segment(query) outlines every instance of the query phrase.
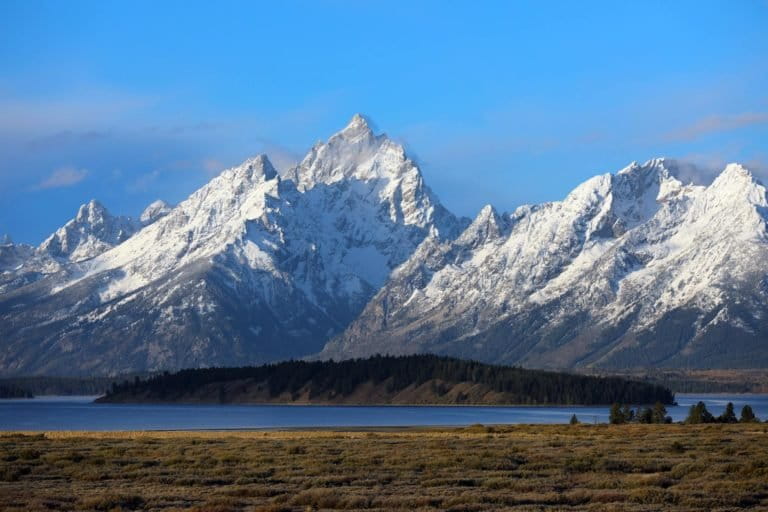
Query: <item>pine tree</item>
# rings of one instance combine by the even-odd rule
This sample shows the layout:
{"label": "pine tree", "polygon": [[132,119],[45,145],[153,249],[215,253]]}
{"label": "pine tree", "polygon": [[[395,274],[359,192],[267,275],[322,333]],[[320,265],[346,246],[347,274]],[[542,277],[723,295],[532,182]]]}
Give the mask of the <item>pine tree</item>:
{"label": "pine tree", "polygon": [[671,418],[667,416],[667,411],[664,405],[660,402],[656,402],[653,408],[652,415],[652,423],[671,423]]}
{"label": "pine tree", "polygon": [[734,411],[734,407],[733,403],[729,402],[728,403],[725,410],[718,418],[718,423],[737,423],[738,421]]}
{"label": "pine tree", "polygon": [[570,425],[576,425],[580,423],[575,413],[574,413],[570,419]]}
{"label": "pine tree", "polygon": [[750,405],[744,405],[741,412],[741,417],[740,422],[745,423],[751,423],[759,421],[755,415]]}
{"label": "pine tree", "polygon": [[639,410],[637,417],[637,421],[640,423],[649,424],[653,422],[653,411],[649,408],[646,407]]}
{"label": "pine tree", "polygon": [[688,417],[686,418],[685,423],[689,424],[712,423],[716,420],[712,415],[706,408],[704,402],[700,401],[695,405],[691,406]]}

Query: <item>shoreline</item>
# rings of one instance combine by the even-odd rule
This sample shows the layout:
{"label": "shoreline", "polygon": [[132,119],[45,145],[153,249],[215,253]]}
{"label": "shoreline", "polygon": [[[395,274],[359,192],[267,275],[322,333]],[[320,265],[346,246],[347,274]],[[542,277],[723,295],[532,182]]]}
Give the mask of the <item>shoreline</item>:
{"label": "shoreline", "polygon": [[142,437],[182,437],[199,434],[208,437],[223,436],[221,437],[276,434],[320,434],[326,435],[341,434],[463,434],[514,433],[515,431],[550,430],[561,432],[565,429],[576,429],[583,433],[588,429],[597,430],[670,430],[681,433],[688,431],[741,429],[768,436],[765,423],[739,423],[729,424],[717,423],[689,425],[679,422],[660,424],[643,424],[635,423],[615,425],[606,422],[596,423],[583,422],[576,425],[557,423],[542,424],[538,423],[495,423],[463,425],[453,425],[339,426],[275,427],[163,429],[91,430],[0,430],[0,439],[18,436],[61,438],[96,437],[104,438],[137,436]]}
{"label": "shoreline", "polygon": [[[195,406],[288,406],[311,407],[337,407],[352,408],[361,407],[451,407],[529,408],[570,407],[577,408],[600,407],[611,407],[611,403],[601,404],[534,404],[512,403],[507,404],[463,403],[421,403],[417,404],[399,403],[357,403],[353,404],[343,403],[311,402],[234,402],[182,401],[125,401],[103,402],[97,401],[107,395],[40,395],[29,398],[25,397],[13,398],[0,398],[0,403],[21,403],[39,401],[66,401],[78,399],[82,404],[109,405]],[[676,398],[681,396],[712,397],[720,396],[735,397],[755,397],[768,396],[768,393],[752,392],[737,393],[725,392],[703,392],[699,393],[682,392],[674,394]],[[679,406],[678,401],[663,405],[670,406]],[[645,406],[654,404],[631,404]]]}

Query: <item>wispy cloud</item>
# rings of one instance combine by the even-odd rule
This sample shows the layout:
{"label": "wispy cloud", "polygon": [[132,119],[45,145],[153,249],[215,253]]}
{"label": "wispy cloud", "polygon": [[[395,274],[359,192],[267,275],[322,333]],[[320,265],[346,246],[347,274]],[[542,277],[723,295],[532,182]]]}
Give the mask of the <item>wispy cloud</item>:
{"label": "wispy cloud", "polygon": [[169,179],[173,174],[174,178],[177,182],[181,175],[186,174],[187,176],[196,174],[202,172],[208,179],[220,173],[220,172],[228,166],[220,160],[212,157],[202,159],[188,158],[174,160],[157,166],[150,171],[139,174],[131,181],[126,186],[126,191],[133,194],[148,192],[157,186],[158,182]]}
{"label": "wispy cloud", "polygon": [[271,162],[278,172],[282,173],[287,171],[297,164],[303,155],[271,140],[263,138],[257,140],[261,145],[261,151],[266,154]]}
{"label": "wispy cloud", "polygon": [[674,159],[674,172],[675,177],[684,183],[692,183],[698,185],[709,185],[725,167],[727,163],[725,156],[720,153],[700,153],[696,154],[688,154],[681,158]]}
{"label": "wispy cloud", "polygon": [[666,133],[663,137],[664,140],[669,142],[680,141],[690,141],[708,134],[717,133],[735,130],[744,127],[768,123],[768,112],[748,112],[739,114],[720,116],[710,116],[699,120],[689,125],[677,130]]}
{"label": "wispy cloud", "polygon": [[728,163],[737,162],[747,167],[755,177],[764,183],[768,183],[768,166],[763,156],[759,155],[744,161],[729,157],[737,151],[731,150],[717,152],[689,154],[681,158],[674,159],[675,165],[674,173],[677,178],[685,183],[692,183],[700,185],[709,185],[724,169]]}
{"label": "wispy cloud", "polygon": [[157,169],[140,175],[125,187],[129,193],[140,193],[149,191],[160,175],[160,169]]}
{"label": "wispy cloud", "polygon": [[76,167],[67,166],[56,169],[47,177],[37,185],[36,189],[46,189],[67,187],[78,183],[85,179],[88,174],[88,170],[75,168]]}
{"label": "wispy cloud", "polygon": [[67,144],[79,142],[88,143],[96,140],[105,139],[110,136],[110,132],[105,130],[89,130],[78,132],[68,130],[64,130],[54,133],[32,138],[26,143],[30,150],[45,150],[55,148]]}
{"label": "wispy cloud", "polygon": [[109,124],[146,109],[154,103],[151,99],[120,93],[95,91],[88,95],[83,95],[54,100],[29,99],[16,97],[0,99],[0,134],[27,135],[33,141],[46,142],[45,138],[71,138],[79,136],[87,136],[101,133],[102,129],[96,127],[105,124]]}
{"label": "wispy cloud", "polygon": [[222,162],[214,158],[207,158],[202,161],[202,167],[206,174],[213,176],[217,174],[223,170],[225,166]]}

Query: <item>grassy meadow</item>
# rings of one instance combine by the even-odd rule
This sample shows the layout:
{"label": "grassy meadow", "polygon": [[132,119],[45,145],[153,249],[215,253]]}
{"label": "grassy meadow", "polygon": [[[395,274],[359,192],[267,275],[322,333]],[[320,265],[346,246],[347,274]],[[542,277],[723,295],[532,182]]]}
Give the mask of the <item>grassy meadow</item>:
{"label": "grassy meadow", "polygon": [[60,510],[190,510],[216,512],[236,511],[373,510],[568,510],[623,511],[768,509],[768,424],[705,425],[544,425],[360,431],[298,431],[250,432],[0,433],[0,511]]}

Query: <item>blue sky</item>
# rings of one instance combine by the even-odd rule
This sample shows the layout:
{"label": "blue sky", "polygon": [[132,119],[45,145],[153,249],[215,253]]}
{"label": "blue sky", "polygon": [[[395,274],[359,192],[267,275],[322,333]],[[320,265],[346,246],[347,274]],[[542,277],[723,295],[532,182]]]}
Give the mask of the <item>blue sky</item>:
{"label": "blue sky", "polygon": [[402,142],[422,167],[427,182],[453,212],[472,217],[486,202],[506,211],[520,204],[560,199],[584,178],[657,156],[669,156],[699,165],[703,181],[728,160],[746,163],[761,177],[768,174],[768,1],[590,2],[324,2],[8,1],[0,2],[0,233],[8,233],[17,241],[36,244],[74,214],[79,204],[96,197],[114,213],[137,215],[146,204],[159,197],[177,203],[221,169],[264,151],[279,165],[286,165],[315,143],[343,127],[354,112],[366,113],[381,130]]}

